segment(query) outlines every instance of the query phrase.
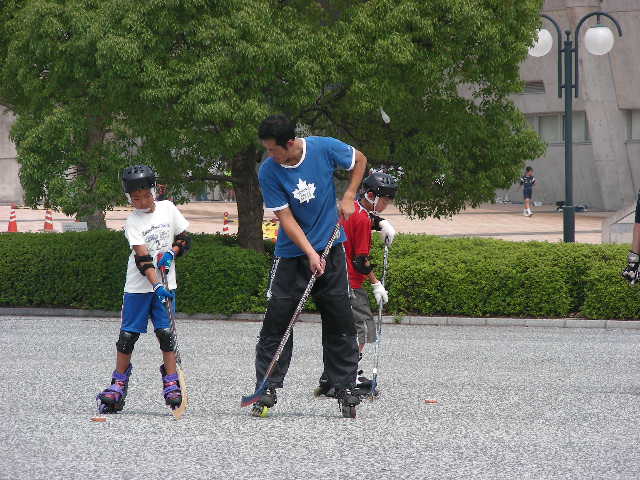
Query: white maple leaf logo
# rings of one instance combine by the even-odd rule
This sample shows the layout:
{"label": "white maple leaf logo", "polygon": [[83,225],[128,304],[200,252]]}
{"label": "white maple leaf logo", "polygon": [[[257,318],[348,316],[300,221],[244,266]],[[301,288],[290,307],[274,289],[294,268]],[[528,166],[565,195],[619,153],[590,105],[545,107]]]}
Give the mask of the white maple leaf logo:
{"label": "white maple leaf logo", "polygon": [[308,183],[300,178],[297,185],[297,189],[292,192],[294,197],[302,203],[308,202],[314,198],[315,198],[315,192],[316,188],[313,183]]}

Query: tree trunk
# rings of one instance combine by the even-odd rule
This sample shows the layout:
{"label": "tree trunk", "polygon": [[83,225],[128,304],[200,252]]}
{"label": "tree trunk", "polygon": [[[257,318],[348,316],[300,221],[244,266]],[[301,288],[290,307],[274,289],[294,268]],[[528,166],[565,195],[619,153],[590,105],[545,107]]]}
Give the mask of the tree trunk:
{"label": "tree trunk", "polygon": [[263,200],[257,176],[257,167],[261,157],[260,153],[256,151],[255,147],[251,147],[235,158],[231,165],[232,177],[240,180],[234,184],[238,213],[238,243],[243,248],[252,249],[258,252],[264,252],[264,245],[262,231],[263,209]]}
{"label": "tree trunk", "polygon": [[105,211],[97,210],[95,212],[89,215],[77,216],[78,221],[86,221],[87,223],[88,230],[106,229]]}
{"label": "tree trunk", "polygon": [[[92,155],[92,150],[104,141],[104,137],[106,132],[101,118],[97,117],[88,118],[89,126],[85,151],[87,155]],[[106,229],[105,211],[96,208],[94,205],[84,205],[79,211],[88,212],[76,216],[78,220],[87,222],[88,230]],[[79,172],[85,177],[85,181],[88,191],[94,190],[97,180],[96,176],[88,176],[86,168],[78,168]]]}

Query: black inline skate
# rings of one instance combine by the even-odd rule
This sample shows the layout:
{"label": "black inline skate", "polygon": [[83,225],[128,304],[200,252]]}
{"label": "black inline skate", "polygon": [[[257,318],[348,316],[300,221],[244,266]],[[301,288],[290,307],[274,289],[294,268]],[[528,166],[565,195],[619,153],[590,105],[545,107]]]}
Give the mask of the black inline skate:
{"label": "black inline skate", "polygon": [[272,387],[269,387],[266,392],[259,400],[254,403],[251,412],[251,416],[258,417],[267,417],[271,408],[277,403],[277,399],[276,388]]}
{"label": "black inline skate", "polygon": [[356,407],[361,401],[359,396],[351,389],[347,388],[337,392],[336,397],[338,400],[338,405],[343,417],[348,418],[356,418]]}
{"label": "black inline skate", "polygon": [[326,397],[335,398],[335,389],[329,382],[328,376],[323,372],[319,380],[319,385],[315,388],[313,393],[315,397],[319,397],[323,396]]}

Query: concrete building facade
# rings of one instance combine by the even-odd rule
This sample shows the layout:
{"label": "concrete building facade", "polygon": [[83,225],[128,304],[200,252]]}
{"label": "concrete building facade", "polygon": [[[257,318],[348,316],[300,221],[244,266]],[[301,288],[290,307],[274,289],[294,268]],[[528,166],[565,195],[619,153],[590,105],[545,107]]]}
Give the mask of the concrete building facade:
{"label": "concrete building facade", "polygon": [[9,137],[10,130],[15,118],[12,112],[0,105],[0,203],[10,203],[14,202],[19,203],[23,203],[23,192],[18,178],[19,170],[19,166],[16,160],[16,153],[15,146],[11,141]]}
{"label": "concrete building facade", "polygon": [[[634,203],[640,184],[640,0],[546,0],[542,12],[554,18],[562,30],[570,30],[572,38],[578,23],[583,16],[596,11],[603,11],[614,17],[622,28],[623,36],[619,38],[614,25],[604,17],[600,20],[614,31],[615,45],[609,54],[598,56],[591,55],[584,47],[584,33],[597,22],[594,16],[582,25],[579,35],[579,97],[573,99],[573,139],[574,205],[584,204],[595,209],[620,210]],[[537,181],[534,191],[534,200],[550,203],[565,200],[563,127],[564,98],[558,98],[557,44],[556,29],[544,18],[543,25],[554,37],[554,47],[545,57],[528,57],[521,66],[521,77],[525,83],[525,92],[512,97],[532,126],[549,145],[545,156],[531,162]],[[506,197],[513,201],[522,201],[522,193],[515,185],[508,191],[499,191],[497,197]]]}

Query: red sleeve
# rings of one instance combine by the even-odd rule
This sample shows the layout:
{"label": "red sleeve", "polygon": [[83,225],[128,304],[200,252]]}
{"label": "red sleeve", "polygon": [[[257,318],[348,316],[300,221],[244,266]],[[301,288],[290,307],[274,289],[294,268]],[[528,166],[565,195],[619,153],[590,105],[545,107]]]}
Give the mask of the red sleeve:
{"label": "red sleeve", "polygon": [[364,212],[358,212],[350,217],[347,223],[351,223],[349,230],[350,236],[349,241],[351,245],[350,248],[351,255],[369,255],[370,251],[371,229],[371,221],[368,215]]}

